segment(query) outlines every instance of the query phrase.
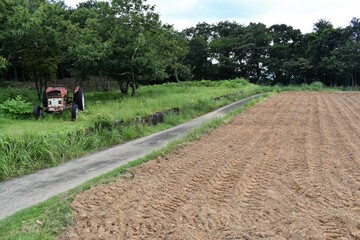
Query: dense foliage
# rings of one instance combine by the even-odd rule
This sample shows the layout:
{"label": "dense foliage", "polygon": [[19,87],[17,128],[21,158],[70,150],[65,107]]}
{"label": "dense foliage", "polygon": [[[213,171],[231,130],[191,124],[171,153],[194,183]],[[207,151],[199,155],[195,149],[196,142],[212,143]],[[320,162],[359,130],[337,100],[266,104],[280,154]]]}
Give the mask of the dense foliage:
{"label": "dense foliage", "polygon": [[310,83],[316,81],[320,81],[328,85],[337,86],[354,86],[359,84],[360,60],[360,19],[353,18],[347,28],[334,28],[330,22],[320,19],[314,26],[313,32],[304,34],[300,31],[284,24],[274,25],[268,28],[263,23],[250,23],[247,27],[235,22],[222,22],[212,25],[205,23],[198,24],[197,26],[184,31],[189,41],[189,47],[190,51],[185,61],[193,67],[193,73],[196,79],[225,79],[243,77],[260,84],[293,84]]}
{"label": "dense foliage", "polygon": [[89,0],[78,5],[75,9],[67,7],[62,0],[1,0],[0,8],[0,79],[11,80],[32,81],[36,83],[39,99],[48,79],[72,77],[86,81],[91,75],[102,79],[106,91],[109,79],[118,81],[121,92],[126,93],[132,88],[132,95],[136,95],[136,89],[139,84],[146,84],[194,79],[232,79],[240,77],[248,78],[251,82],[266,84],[299,84],[320,81],[328,85],[345,86],[355,86],[359,83],[360,61],[360,19],[353,18],[346,28],[334,28],[330,21],[320,20],[314,25],[313,32],[304,34],[299,30],[284,24],[275,25],[268,27],[261,23],[251,23],[247,26],[232,22],[226,21],[215,24],[200,23],[179,33],[171,26],[163,24],[153,6],[146,4],[146,0],[123,0],[101,1]]}
{"label": "dense foliage", "polygon": [[13,99],[9,99],[0,105],[0,113],[5,117],[15,119],[23,119],[28,118],[31,116],[32,108],[32,104],[23,99],[22,98],[20,94]]}

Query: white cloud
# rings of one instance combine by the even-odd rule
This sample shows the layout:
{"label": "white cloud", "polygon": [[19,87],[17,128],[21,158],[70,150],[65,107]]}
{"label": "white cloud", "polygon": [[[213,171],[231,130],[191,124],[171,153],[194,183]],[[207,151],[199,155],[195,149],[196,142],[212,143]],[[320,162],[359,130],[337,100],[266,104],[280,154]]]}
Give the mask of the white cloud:
{"label": "white cloud", "polygon": [[82,2],[84,1],[76,0],[64,0],[65,4],[68,6],[72,7],[76,7],[76,4],[80,3],[78,2]]}
{"label": "white cloud", "polygon": [[317,22],[320,19],[324,19],[328,20],[336,27],[346,27],[353,17],[358,17],[358,9],[360,9],[360,2],[357,1],[347,0],[307,1],[292,0],[294,1],[281,1],[269,10],[267,13],[259,15],[255,15],[251,17],[250,21],[257,21],[265,23],[269,26],[273,24],[282,23],[289,25],[302,30],[302,32],[310,32],[313,28],[313,24]]}
{"label": "white cloud", "polygon": [[[215,5],[219,8],[211,10],[207,9],[197,15],[199,16],[189,18],[190,15],[188,11],[198,11],[198,7],[206,0],[191,1],[194,8],[187,8],[186,12],[177,7],[173,7],[174,3],[172,1],[160,0],[148,0],[148,3],[157,5],[157,10],[161,15],[161,19],[165,22],[173,24],[176,28],[180,30],[184,28],[194,26],[199,22],[204,22],[213,23],[226,20],[233,20],[246,25],[252,22],[261,22],[269,26],[284,23],[299,29],[303,32],[308,32],[312,31],[314,23],[321,19],[326,19],[333,23],[334,27],[343,27],[347,26],[353,17],[359,17],[360,1],[356,0],[244,0],[240,1],[228,0],[222,0],[220,4]],[[227,17],[223,17],[220,13],[226,9],[238,6],[239,12],[238,16],[232,14]],[[210,6],[215,3],[219,3],[221,1],[211,0],[205,2]]]}
{"label": "white cloud", "polygon": [[198,2],[198,0],[191,0],[173,1],[153,0],[148,0],[147,3],[148,4],[152,5],[156,5],[156,10],[162,13],[173,12],[181,12],[192,11],[192,10],[196,5]]}
{"label": "white cloud", "polygon": [[[172,24],[179,30],[194,26],[199,22],[215,23],[220,21],[233,20],[246,25],[252,22],[261,22],[269,26],[284,23],[299,29],[303,32],[310,32],[313,28],[313,24],[320,19],[326,19],[333,23],[334,27],[343,27],[347,26],[353,17],[359,17],[360,0],[184,0],[180,1],[160,0],[147,0],[146,4],[156,5],[156,11],[160,13],[162,22]],[[65,4],[75,7],[80,0],[65,0]]]}

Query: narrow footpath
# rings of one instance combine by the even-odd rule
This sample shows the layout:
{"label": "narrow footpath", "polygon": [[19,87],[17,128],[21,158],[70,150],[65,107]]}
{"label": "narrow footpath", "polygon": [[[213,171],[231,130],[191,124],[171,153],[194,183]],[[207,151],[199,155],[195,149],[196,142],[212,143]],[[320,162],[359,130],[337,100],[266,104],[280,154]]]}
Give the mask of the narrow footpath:
{"label": "narrow footpath", "polygon": [[245,103],[261,96],[261,93],[231,104],[182,124],[161,132],[115,146],[111,148],[88,155],[63,164],[57,167],[41,170],[35,173],[17,178],[8,181],[0,182],[0,220],[15,213],[16,212],[34,205],[46,200],[58,194],[71,189],[89,180],[112,170],[125,164],[140,158],[154,151],[162,148],[173,141],[182,138],[188,133],[201,125],[205,122],[218,117],[222,117],[229,112],[244,105]]}

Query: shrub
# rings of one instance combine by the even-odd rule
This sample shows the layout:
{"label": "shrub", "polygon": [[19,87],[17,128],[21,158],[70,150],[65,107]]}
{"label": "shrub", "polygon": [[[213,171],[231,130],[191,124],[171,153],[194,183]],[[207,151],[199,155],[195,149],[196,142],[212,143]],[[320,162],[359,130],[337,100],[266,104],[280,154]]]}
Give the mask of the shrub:
{"label": "shrub", "polygon": [[111,130],[115,122],[110,115],[106,114],[99,114],[97,115],[96,115],[92,121],[93,121],[93,126],[94,124],[95,129],[99,130],[104,129]]}
{"label": "shrub", "polygon": [[247,80],[243,79],[236,79],[232,80],[227,80],[221,81],[221,84],[219,84],[223,87],[230,88],[239,88],[249,85],[249,82]]}
{"label": "shrub", "polygon": [[32,91],[27,88],[16,88],[8,87],[6,88],[1,88],[0,91],[0,104],[4,103],[6,100],[10,99],[14,99],[17,97],[15,96],[21,95],[22,99],[23,99],[30,102],[36,102],[37,100],[37,96],[35,91]]}
{"label": "shrub", "polygon": [[23,99],[21,95],[19,95],[14,98],[16,99],[9,99],[2,104],[0,104],[0,110],[5,117],[16,119],[22,119],[29,118],[31,115],[32,111],[32,107],[31,103],[28,102]]}
{"label": "shrub", "polygon": [[317,89],[321,89],[325,88],[325,86],[322,82],[318,81],[312,83],[309,85],[313,88]]}

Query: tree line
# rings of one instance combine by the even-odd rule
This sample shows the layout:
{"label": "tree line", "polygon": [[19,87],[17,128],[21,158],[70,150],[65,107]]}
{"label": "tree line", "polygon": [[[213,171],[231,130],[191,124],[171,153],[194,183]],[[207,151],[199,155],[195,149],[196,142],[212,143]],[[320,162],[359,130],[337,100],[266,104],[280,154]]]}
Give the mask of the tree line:
{"label": "tree line", "polygon": [[331,22],[322,19],[315,23],[313,32],[304,34],[299,30],[284,24],[278,24],[268,27],[261,23],[251,23],[247,26],[227,21],[212,25],[205,23],[199,24],[195,27],[184,30],[185,35],[190,39],[189,46],[190,51],[187,60],[193,67],[193,73],[196,79],[204,78],[209,79],[230,79],[236,77],[243,77],[260,84],[299,84],[319,81],[332,86],[355,86],[359,83],[360,61],[360,22],[359,18],[353,18],[346,28],[334,28]]}
{"label": "tree line", "polygon": [[314,24],[314,32],[303,34],[299,30],[285,24],[275,25],[268,27],[261,23],[251,23],[247,26],[234,22],[224,21],[216,24],[200,23],[193,27],[180,31],[175,30],[172,25],[163,24],[154,6],[148,5],[145,0],[121,0],[101,1],[89,0],[80,4],[75,8],[70,8],[61,0],[2,0],[0,6],[0,78],[5,80],[34,81],[37,87],[39,95],[49,79],[75,77],[84,81],[93,76],[103,79],[105,90],[108,80],[118,80],[120,90],[125,93],[131,90],[132,95],[136,95],[136,89],[139,84],[161,83],[166,81],[195,80],[208,79],[212,80],[244,77],[255,83],[271,85],[276,84],[297,84],[321,81],[327,85],[354,86],[358,84],[360,67],[360,20],[354,17],[346,28],[335,28],[328,20],[320,20]]}

